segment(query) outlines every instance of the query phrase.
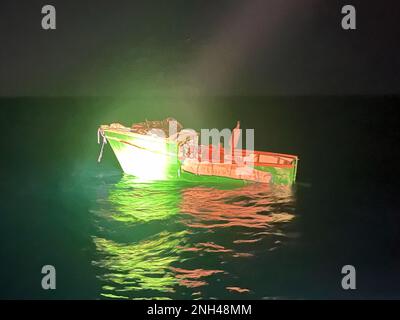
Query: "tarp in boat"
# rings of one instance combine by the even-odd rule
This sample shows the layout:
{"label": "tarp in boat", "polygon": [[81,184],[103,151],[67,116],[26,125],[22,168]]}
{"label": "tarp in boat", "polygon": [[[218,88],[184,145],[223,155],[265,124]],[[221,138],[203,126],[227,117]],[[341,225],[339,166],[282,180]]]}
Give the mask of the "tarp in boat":
{"label": "tarp in boat", "polygon": [[[147,120],[143,122],[133,124],[131,127],[131,131],[137,133],[142,134],[146,134],[150,132],[150,131],[155,132],[155,129],[162,130],[164,133],[165,138],[170,136],[170,134],[174,134],[182,130],[183,128],[182,124],[179,123],[176,119],[169,117],[163,120],[157,120],[149,121]],[[176,128],[176,132],[169,132],[170,130],[170,126],[174,127]]]}

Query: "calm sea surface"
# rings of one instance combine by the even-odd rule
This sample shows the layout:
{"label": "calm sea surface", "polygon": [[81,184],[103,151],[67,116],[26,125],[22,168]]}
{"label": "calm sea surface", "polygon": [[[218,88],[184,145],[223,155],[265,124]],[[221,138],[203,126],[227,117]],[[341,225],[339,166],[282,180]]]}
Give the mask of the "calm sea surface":
{"label": "calm sea surface", "polygon": [[[400,226],[398,214],[398,117],[394,111],[398,99],[326,98],[235,98],[209,101],[195,111],[170,102],[154,106],[153,101],[78,98],[48,99],[35,98],[1,99],[1,115],[4,120],[2,157],[0,245],[0,298],[49,299],[215,299],[400,298]],[[240,119],[244,128],[255,128],[256,149],[300,155],[297,186],[289,187],[254,184],[232,185],[203,185],[184,183],[144,183],[122,173],[108,145],[101,163],[97,163],[99,148],[95,137],[98,125],[118,121],[127,124],[145,119],[159,119],[172,115],[187,126],[197,129],[203,127],[231,128]],[[349,292],[341,288],[341,267],[347,264],[355,265],[357,272],[357,290]],[[57,289],[52,291],[41,290],[41,267],[47,264],[54,265],[57,272]]]}

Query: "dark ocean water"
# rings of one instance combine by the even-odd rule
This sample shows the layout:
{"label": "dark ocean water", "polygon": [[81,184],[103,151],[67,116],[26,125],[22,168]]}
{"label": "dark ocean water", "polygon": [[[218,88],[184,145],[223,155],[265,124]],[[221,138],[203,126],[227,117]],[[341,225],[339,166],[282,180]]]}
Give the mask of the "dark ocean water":
{"label": "dark ocean water", "polygon": [[[69,299],[135,298],[190,299],[249,299],[400,298],[400,227],[398,195],[399,159],[399,99],[395,97],[327,97],[257,98],[232,97],[179,101],[173,99],[53,98],[0,99],[3,126],[2,155],[0,246],[0,298]],[[119,121],[127,125],[146,119],[157,119],[172,116],[191,128],[230,128],[240,119],[244,128],[254,128],[256,149],[299,155],[298,185],[292,187],[251,185],[231,186],[160,183],[140,183],[122,174],[111,150],[107,146],[102,163],[97,163],[98,151],[96,132],[98,125]],[[347,292],[341,288],[341,267],[347,264],[354,265],[357,271],[357,290]],[[55,265],[57,273],[57,289],[52,291],[41,290],[41,267],[47,264]]]}

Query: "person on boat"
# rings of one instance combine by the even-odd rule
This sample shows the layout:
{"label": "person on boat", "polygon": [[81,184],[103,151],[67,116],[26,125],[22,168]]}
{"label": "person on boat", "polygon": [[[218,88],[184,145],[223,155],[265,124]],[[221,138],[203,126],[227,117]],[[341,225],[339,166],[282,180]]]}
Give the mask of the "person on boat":
{"label": "person on boat", "polygon": [[240,160],[235,153],[235,149],[237,148],[240,137],[241,132],[240,125],[240,121],[237,121],[236,127],[232,130],[232,133],[227,146],[225,146],[224,151],[224,161],[225,163],[240,162]]}
{"label": "person on boat", "polygon": [[234,149],[237,147],[238,142],[240,138],[241,131],[240,126],[240,121],[237,121],[236,127],[232,130],[232,133],[231,138],[229,142],[229,146],[233,154]]}

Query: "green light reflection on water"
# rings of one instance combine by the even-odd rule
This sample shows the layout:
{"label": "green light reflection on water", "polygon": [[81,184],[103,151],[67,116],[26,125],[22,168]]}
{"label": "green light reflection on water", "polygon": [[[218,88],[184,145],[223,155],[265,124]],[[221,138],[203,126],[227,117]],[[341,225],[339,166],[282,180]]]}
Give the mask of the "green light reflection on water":
{"label": "green light reflection on water", "polygon": [[[102,286],[102,296],[108,298],[130,298],[132,292],[136,293],[135,299],[137,299],[137,292],[143,292],[143,298],[169,299],[162,293],[172,293],[178,282],[170,268],[173,262],[182,261],[181,252],[185,244],[185,236],[189,232],[184,230],[171,232],[165,230],[142,240],[131,243],[124,243],[96,236],[92,238],[101,257],[94,264],[107,272],[98,277],[107,284]],[[102,216],[107,218],[107,220],[120,222],[127,228],[131,228],[134,233],[136,227],[145,223],[167,220],[179,213],[181,195],[178,185],[165,182],[154,182],[150,183],[142,182],[126,174],[122,179],[110,188],[106,201],[108,205],[103,209]]]}
{"label": "green light reflection on water", "polygon": [[[291,212],[293,194],[291,188],[264,186],[253,184],[240,187],[223,185],[219,187],[195,185],[189,183],[161,182],[143,183],[130,176],[123,176],[120,181],[107,185],[107,192],[102,194],[97,201],[99,210],[95,210],[99,232],[92,238],[96,248],[96,256],[92,264],[99,268],[98,277],[101,283],[101,296],[105,298],[118,299],[170,299],[176,297],[183,298],[182,294],[191,294],[199,298],[203,295],[202,287],[223,277],[228,284],[226,288],[236,288],[236,282],[229,273],[221,269],[221,261],[236,259],[251,259],[254,255],[254,247],[261,244],[264,252],[270,247],[274,249],[276,240],[286,238],[279,226],[292,220],[294,216]],[[245,288],[243,292],[250,291]]]}

